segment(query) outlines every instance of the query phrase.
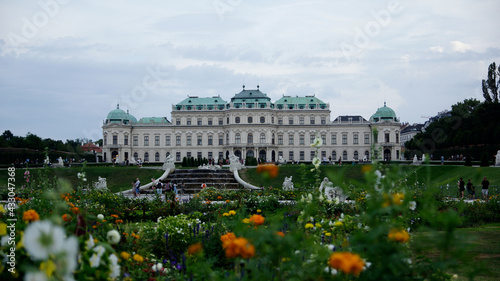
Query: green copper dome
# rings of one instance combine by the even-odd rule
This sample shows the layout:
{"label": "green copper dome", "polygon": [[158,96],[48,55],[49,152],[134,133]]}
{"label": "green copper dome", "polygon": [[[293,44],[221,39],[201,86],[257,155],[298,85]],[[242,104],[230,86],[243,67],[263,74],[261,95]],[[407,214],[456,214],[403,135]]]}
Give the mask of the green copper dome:
{"label": "green copper dome", "polygon": [[371,116],[370,119],[371,122],[375,122],[390,121],[397,122],[398,120],[394,111],[394,110],[389,107],[387,107],[385,102],[384,101],[384,106],[377,109],[376,113]]}
{"label": "green copper dome", "polygon": [[109,112],[107,116],[106,123],[117,122],[126,124],[130,122],[137,122],[137,119],[132,115],[120,109],[119,110],[119,105],[117,105],[117,108]]}

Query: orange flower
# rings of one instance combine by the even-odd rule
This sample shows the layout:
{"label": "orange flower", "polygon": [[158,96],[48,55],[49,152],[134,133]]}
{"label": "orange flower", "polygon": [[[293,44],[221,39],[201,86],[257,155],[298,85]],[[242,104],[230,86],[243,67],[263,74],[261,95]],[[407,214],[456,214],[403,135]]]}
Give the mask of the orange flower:
{"label": "orange flower", "polygon": [[262,173],[264,177],[275,178],[278,176],[279,171],[279,167],[274,164],[263,164],[257,166],[257,173]]}
{"label": "orange flower", "polygon": [[336,252],[331,254],[328,262],[331,267],[341,271],[346,274],[351,274],[357,276],[361,273],[365,264],[358,254],[354,254],[349,252]]}
{"label": "orange flower", "polygon": [[410,238],[409,233],[405,230],[392,229],[388,235],[388,239],[394,241],[402,243],[404,243],[408,242]]}
{"label": "orange flower", "polygon": [[256,225],[262,225],[264,223],[265,219],[262,215],[254,214],[256,215],[252,215],[249,219],[251,223],[252,222],[254,225],[258,226]]}
{"label": "orange flower", "polygon": [[67,222],[71,221],[72,219],[72,217],[70,215],[66,214],[65,213],[62,217],[63,220]]}
{"label": "orange flower", "polygon": [[276,234],[282,237],[286,236],[285,235],[282,231],[278,231],[277,233],[276,231]]}
{"label": "orange flower", "polygon": [[223,247],[225,250],[226,257],[230,258],[234,258],[240,256],[243,258],[247,259],[253,257],[255,254],[255,247],[246,239],[242,237],[240,237],[233,240],[231,240],[223,242]]}
{"label": "orange flower", "polygon": [[79,214],[80,212],[80,211],[78,207],[74,207],[69,209],[75,214]]}
{"label": "orange flower", "polygon": [[230,203],[230,200],[226,200],[225,202],[228,203]]}
{"label": "orange flower", "polygon": [[234,233],[233,232],[229,232],[221,236],[221,242],[230,241],[236,239],[236,237]]}
{"label": "orange flower", "polygon": [[39,215],[35,210],[31,209],[26,211],[23,213],[23,220],[26,221],[32,222],[34,221],[38,221],[40,219]]}
{"label": "orange flower", "polygon": [[202,244],[200,242],[196,242],[198,243],[193,244],[188,247],[188,255],[191,256],[195,255],[202,252],[203,248]]}
{"label": "orange flower", "polygon": [[70,207],[75,207],[75,205],[73,203],[69,202],[68,201],[68,205],[72,206]]}
{"label": "orange flower", "polygon": [[145,260],[144,259],[141,255],[137,254],[134,254],[133,259],[135,261],[139,263],[141,263]]}
{"label": "orange flower", "polygon": [[382,203],[382,207],[387,207],[391,205],[392,204],[396,205],[400,205],[403,203],[404,197],[405,197],[403,193],[394,193],[396,194],[392,194],[392,198],[387,195],[384,194],[385,200],[383,204]]}
{"label": "orange flower", "polygon": [[218,201],[219,200],[223,199],[222,196],[217,196]]}
{"label": "orange flower", "polygon": [[115,214],[112,214],[111,217],[118,218],[119,216]]}
{"label": "orange flower", "polygon": [[116,224],[123,223],[123,220],[119,219],[114,222],[118,223]]}

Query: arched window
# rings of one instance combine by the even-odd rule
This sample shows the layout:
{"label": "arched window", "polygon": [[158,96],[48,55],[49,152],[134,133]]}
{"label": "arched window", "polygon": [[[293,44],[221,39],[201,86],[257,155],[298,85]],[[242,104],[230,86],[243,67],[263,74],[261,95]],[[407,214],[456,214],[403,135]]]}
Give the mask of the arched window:
{"label": "arched window", "polygon": [[138,153],[136,152],[134,152],[133,156],[136,161],[138,157]]}
{"label": "arched window", "polygon": [[238,132],[235,136],[235,143],[237,144],[241,143],[241,136]]}
{"label": "arched window", "polygon": [[358,151],[354,151],[353,161],[354,160],[359,160],[358,157]]}
{"label": "arched window", "polygon": [[344,150],[343,153],[342,160],[345,161],[347,160],[347,151]]}
{"label": "arched window", "polygon": [[369,160],[370,156],[369,157],[370,154],[368,150],[365,151],[365,156],[366,160]]}
{"label": "arched window", "polygon": [[240,117],[235,117],[235,123],[240,123]]}
{"label": "arched window", "polygon": [[159,162],[160,160],[160,156],[159,152],[156,152],[155,155],[155,162]]}
{"label": "arched window", "polygon": [[253,117],[249,116],[248,119],[248,123],[253,123]]}
{"label": "arched window", "polygon": [[261,133],[260,136],[260,143],[262,144],[266,142],[266,137],[264,133]]}
{"label": "arched window", "polygon": [[260,118],[260,123],[265,123],[265,117],[263,116],[261,117]]}
{"label": "arched window", "polygon": [[336,151],[332,151],[332,156],[331,156],[333,161],[336,161],[337,160],[337,156]]}
{"label": "arched window", "polygon": [[144,155],[144,161],[149,161],[149,156],[148,152],[145,152]]}
{"label": "arched window", "polygon": [[249,144],[253,144],[253,134],[251,133],[249,133],[247,139],[247,143]]}

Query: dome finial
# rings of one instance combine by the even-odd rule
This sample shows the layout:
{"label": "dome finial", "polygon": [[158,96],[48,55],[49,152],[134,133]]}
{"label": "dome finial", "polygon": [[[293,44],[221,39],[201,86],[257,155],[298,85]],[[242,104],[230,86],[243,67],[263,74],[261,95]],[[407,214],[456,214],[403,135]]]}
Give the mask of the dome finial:
{"label": "dome finial", "polygon": [[386,107],[386,102],[384,100],[384,107]]}
{"label": "dome finial", "polygon": [[117,109],[119,109],[119,103],[117,103]]}
{"label": "dome finial", "polygon": [[243,86],[243,91],[245,89],[245,85],[243,83],[242,88]]}
{"label": "dome finial", "polygon": [[258,83],[257,85],[257,89],[261,88],[260,87]]}

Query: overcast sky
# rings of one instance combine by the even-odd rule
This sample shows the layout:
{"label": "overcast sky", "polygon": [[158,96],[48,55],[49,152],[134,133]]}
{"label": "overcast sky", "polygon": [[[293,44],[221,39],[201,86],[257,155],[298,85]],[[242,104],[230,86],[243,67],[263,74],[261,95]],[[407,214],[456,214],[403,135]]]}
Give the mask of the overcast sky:
{"label": "overcast sky", "polygon": [[246,85],[246,89],[253,89],[257,86],[274,101],[285,95],[313,95],[330,104],[332,121],[338,115],[361,115],[367,119],[386,101],[402,121],[413,123],[427,121],[421,116],[432,116],[467,98],[476,98],[482,101],[481,80],[486,78],[488,65],[493,62],[500,63],[500,0],[384,1],[362,0],[287,1],[239,0],[175,1],[72,1],[66,0],[0,1],[0,133],[8,129],[21,137],[31,132],[45,138],[62,139],[88,138],[95,140],[102,137],[102,122],[117,103],[137,118],[165,116],[170,120],[172,105],[181,101],[189,95],[203,97],[219,95],[227,102]]}

